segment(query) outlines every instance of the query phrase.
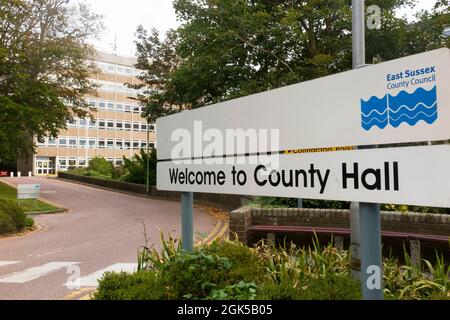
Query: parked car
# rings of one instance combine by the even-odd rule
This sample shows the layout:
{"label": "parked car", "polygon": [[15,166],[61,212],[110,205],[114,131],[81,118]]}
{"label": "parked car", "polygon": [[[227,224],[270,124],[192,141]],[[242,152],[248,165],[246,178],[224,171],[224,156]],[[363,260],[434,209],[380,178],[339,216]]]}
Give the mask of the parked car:
{"label": "parked car", "polygon": [[9,172],[5,170],[0,170],[0,177],[8,177],[9,176]]}

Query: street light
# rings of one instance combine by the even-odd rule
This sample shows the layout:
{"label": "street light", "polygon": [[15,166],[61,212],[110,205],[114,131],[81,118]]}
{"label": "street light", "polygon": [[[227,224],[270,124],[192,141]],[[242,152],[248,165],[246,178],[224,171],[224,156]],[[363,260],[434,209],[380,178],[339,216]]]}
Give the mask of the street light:
{"label": "street light", "polygon": [[147,150],[146,155],[147,153],[146,162],[146,192],[148,195],[149,191],[149,120],[147,117],[147,139],[146,148]]}

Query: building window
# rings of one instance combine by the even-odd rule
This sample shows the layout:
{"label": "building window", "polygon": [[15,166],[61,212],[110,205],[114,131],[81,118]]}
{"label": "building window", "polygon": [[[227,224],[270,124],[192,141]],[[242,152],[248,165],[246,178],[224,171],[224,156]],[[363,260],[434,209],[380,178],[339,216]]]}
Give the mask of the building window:
{"label": "building window", "polygon": [[132,73],[132,72],[131,68],[125,68],[125,72],[127,75],[131,75]]}
{"label": "building window", "polygon": [[141,130],[142,132],[146,132],[147,130],[147,124],[143,123],[141,125]]}
{"label": "building window", "polygon": [[99,138],[98,141],[98,148],[103,149],[105,148],[105,139],[103,138]]}
{"label": "building window", "polygon": [[150,124],[149,127],[149,131],[153,132],[154,130],[155,132],[155,126],[152,124]]}
{"label": "building window", "polygon": [[115,86],[113,82],[108,82],[107,85],[107,90],[109,91],[113,91],[115,90]]}
{"label": "building window", "polygon": [[67,159],[65,158],[59,158],[58,161],[58,166],[60,170],[66,170],[67,168]]}
{"label": "building window", "polygon": [[125,122],[124,125],[125,131],[130,131],[131,129],[131,123],[129,122]]}
{"label": "building window", "polygon": [[121,121],[116,121],[116,129],[122,131],[123,129],[123,122]]}
{"label": "building window", "polygon": [[85,128],[87,123],[86,119],[79,119],[79,127],[81,128]]}
{"label": "building window", "polygon": [[133,106],[133,113],[137,113],[136,114],[140,113],[140,107],[138,106]]}
{"label": "building window", "polygon": [[133,141],[133,149],[139,149],[140,143],[139,141]]}
{"label": "building window", "polygon": [[47,143],[49,147],[53,147],[56,146],[56,139],[51,137],[49,137],[47,141]]}
{"label": "building window", "polygon": [[133,131],[139,131],[140,129],[140,123],[133,123]]}
{"label": "building window", "polygon": [[108,72],[111,73],[115,73],[116,69],[115,65],[113,64],[107,64]]}
{"label": "building window", "polygon": [[123,149],[123,141],[118,139],[116,141],[116,148],[119,149]]}
{"label": "building window", "polygon": [[77,123],[76,119],[75,118],[71,118],[70,120],[69,118],[68,125],[70,127],[76,127]]}
{"label": "building window", "polygon": [[112,158],[107,158],[106,160],[113,165],[114,165],[114,159]]}
{"label": "building window", "polygon": [[58,139],[58,143],[59,147],[67,147],[67,140],[64,136],[64,138],[60,138]]}
{"label": "building window", "polygon": [[131,105],[124,105],[124,111],[127,112],[131,112]]}
{"label": "building window", "polygon": [[111,111],[114,111],[114,103],[110,101],[108,101],[107,105],[107,109]]}
{"label": "building window", "polygon": [[149,143],[149,148],[152,149],[155,147],[155,144],[152,142]]}
{"label": "building window", "polygon": [[89,138],[89,148],[93,149],[96,148],[96,138]]}
{"label": "building window", "polygon": [[86,148],[87,144],[87,139],[85,138],[79,138],[79,147],[82,148]]}
{"label": "building window", "polygon": [[106,124],[105,120],[101,119],[99,119],[98,122],[98,128],[101,129],[105,129]]}
{"label": "building window", "polygon": [[98,106],[99,104],[99,109],[104,109],[102,110],[106,109],[106,103],[103,101],[99,101]]}
{"label": "building window", "polygon": [[77,146],[77,139],[75,138],[69,138],[69,147],[72,148],[76,148]]}
{"label": "building window", "polygon": [[123,164],[123,159],[121,158],[117,158],[115,163],[117,167],[118,166],[122,166]]}
{"label": "building window", "polygon": [[89,100],[88,104],[89,104],[90,107],[96,108],[97,106],[96,101],[94,100]]}
{"label": "building window", "polygon": [[88,123],[89,121],[89,127],[92,128],[96,128],[96,121],[92,119],[89,119]]}
{"label": "building window", "polygon": [[76,158],[72,157],[70,157],[68,163],[69,167],[75,167],[76,165]]}
{"label": "building window", "polygon": [[123,67],[118,65],[116,68],[117,73],[119,73],[123,74],[124,72],[124,68]]}
{"label": "building window", "polygon": [[116,110],[120,112],[121,112],[125,109],[124,108],[123,104],[117,103],[116,106]]}
{"label": "building window", "polygon": [[114,147],[114,139],[107,139],[107,148],[109,149],[113,149]]}
{"label": "building window", "polygon": [[112,130],[113,130],[115,126],[114,125],[114,120],[108,120],[107,123],[107,129]]}
{"label": "building window", "polygon": [[131,144],[130,141],[125,141],[124,144],[124,149],[130,150],[129,149],[131,148]]}
{"label": "building window", "polygon": [[44,146],[46,145],[45,140],[45,139],[43,136],[42,138],[38,138],[37,141],[37,145],[40,146]]}
{"label": "building window", "polygon": [[85,158],[79,158],[78,161],[78,166],[82,167],[86,167],[87,166],[87,162]]}
{"label": "building window", "polygon": [[141,149],[146,149],[147,143],[145,142],[141,142]]}

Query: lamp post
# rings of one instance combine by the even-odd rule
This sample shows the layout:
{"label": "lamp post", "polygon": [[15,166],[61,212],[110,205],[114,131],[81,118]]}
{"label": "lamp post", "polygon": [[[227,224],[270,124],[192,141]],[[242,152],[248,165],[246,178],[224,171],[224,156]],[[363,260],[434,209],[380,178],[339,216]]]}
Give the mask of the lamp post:
{"label": "lamp post", "polygon": [[148,195],[149,191],[149,170],[150,166],[149,159],[149,121],[147,117],[147,133],[146,152],[146,192]]}

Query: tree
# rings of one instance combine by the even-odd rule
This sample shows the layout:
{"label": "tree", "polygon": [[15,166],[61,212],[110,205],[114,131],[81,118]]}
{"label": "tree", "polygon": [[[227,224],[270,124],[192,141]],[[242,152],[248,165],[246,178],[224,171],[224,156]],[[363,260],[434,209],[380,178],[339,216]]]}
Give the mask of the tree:
{"label": "tree", "polygon": [[[189,108],[193,108],[321,77],[351,69],[351,0],[345,0],[194,0],[174,0],[174,7],[178,17],[183,23],[179,28],[171,33],[172,52],[176,53],[176,62],[160,90],[160,97],[171,97],[171,102]],[[397,17],[395,13],[402,6],[412,7],[417,0],[366,0],[367,6],[377,4],[382,10],[382,30],[367,30],[367,63],[377,63],[444,46],[449,46],[449,41],[442,37],[443,27],[449,24],[448,0],[439,0],[432,11],[418,13],[417,22],[411,23],[404,17]],[[163,53],[151,52],[143,37],[138,37],[138,56],[150,59]],[[144,64],[137,65],[151,77],[153,70]],[[163,107],[165,101],[157,99]]]}
{"label": "tree", "polygon": [[144,184],[146,183],[147,167],[147,159],[149,162],[149,185],[156,185],[156,168],[157,162],[156,151],[153,147],[148,154],[145,151],[141,149],[140,154],[136,154],[130,159],[123,157],[125,170],[126,169],[127,173],[123,180],[128,182]]}
{"label": "tree", "polygon": [[143,71],[137,77],[142,83],[128,86],[137,89],[144,88],[144,92],[137,95],[137,99],[144,108],[142,115],[150,123],[155,123],[157,118],[181,110],[183,103],[170,88],[173,73],[177,70],[180,61],[178,56],[175,51],[176,45],[176,34],[173,32],[168,32],[164,41],[159,40],[159,32],[154,28],[149,35],[142,26],[139,26],[136,33],[137,37],[137,63],[135,67]]}
{"label": "tree", "polygon": [[0,0],[0,153],[2,160],[11,160],[18,156],[26,154],[33,150],[33,137],[41,138],[45,136],[56,137],[59,130],[65,127],[68,120],[74,116],[84,117],[89,115],[90,108],[82,97],[88,93],[95,93],[95,88],[87,78],[97,70],[89,61],[94,58],[94,50],[86,41],[91,37],[96,36],[102,27],[100,16],[91,13],[88,6],[82,3],[74,7],[65,0]]}

